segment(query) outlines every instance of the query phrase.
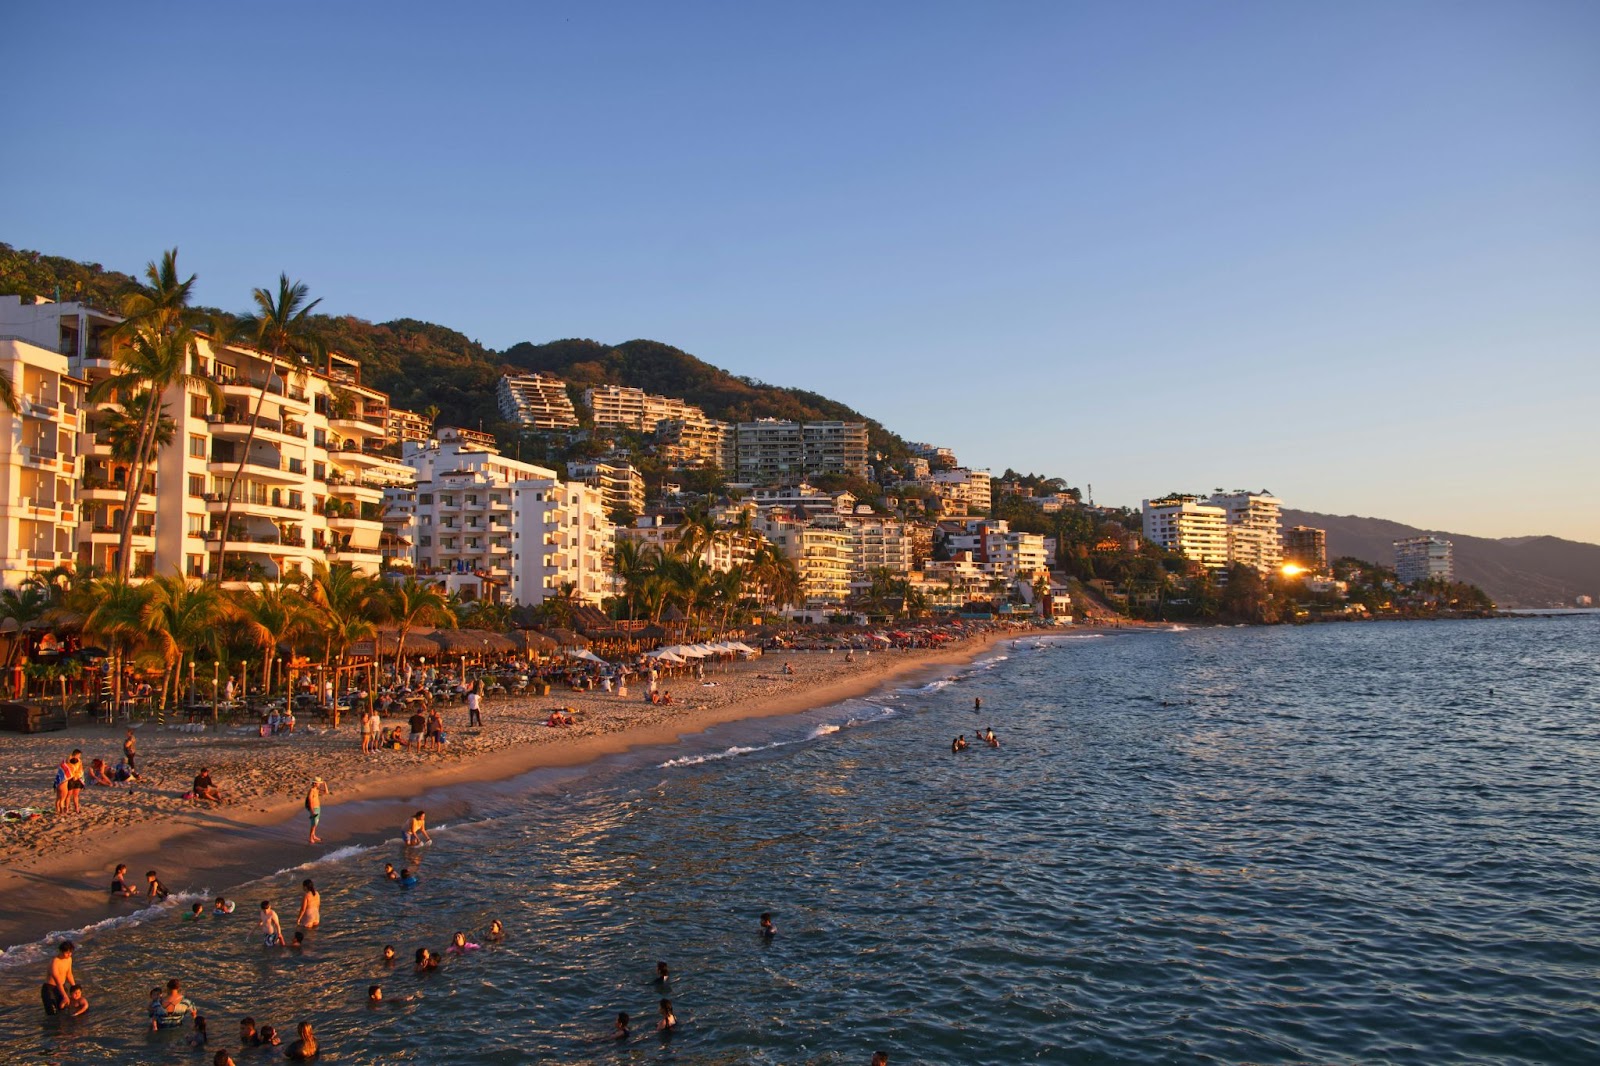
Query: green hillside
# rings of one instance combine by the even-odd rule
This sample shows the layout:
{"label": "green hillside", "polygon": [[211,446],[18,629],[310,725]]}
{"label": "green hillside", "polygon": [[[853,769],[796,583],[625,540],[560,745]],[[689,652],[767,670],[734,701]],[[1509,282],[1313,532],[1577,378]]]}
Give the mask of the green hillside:
{"label": "green hillside", "polygon": [[[318,316],[322,333],[329,346],[361,362],[364,381],[389,393],[396,407],[421,411],[437,407],[439,424],[484,429],[507,437],[515,431],[501,422],[494,395],[495,383],[504,372],[519,370],[546,372],[579,385],[618,384],[687,400],[703,408],[709,416],[730,422],[770,417],[789,419],[867,421],[873,447],[896,457],[905,453],[905,443],[878,423],[842,404],[806,390],[778,387],[735,376],[674,347],[651,340],[632,340],[614,347],[592,340],[559,340],[541,344],[523,342],[499,353],[450,328],[409,318],[375,324],[353,316]],[[137,283],[132,275],[0,243],[0,293],[68,300],[81,299],[101,308],[116,309],[121,295]],[[239,307],[246,305],[249,293],[240,293]]]}

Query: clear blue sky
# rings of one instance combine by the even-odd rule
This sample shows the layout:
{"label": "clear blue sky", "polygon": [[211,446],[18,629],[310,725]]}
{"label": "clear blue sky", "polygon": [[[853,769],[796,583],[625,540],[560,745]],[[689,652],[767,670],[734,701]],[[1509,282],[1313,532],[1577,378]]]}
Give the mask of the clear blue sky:
{"label": "clear blue sky", "polygon": [[6,164],[0,170],[0,240],[131,271],[174,244],[208,304],[244,308],[249,290],[288,270],[338,313],[434,320],[495,346],[573,336],[667,341],[734,372],[821,391],[976,465],[1058,474],[1116,504],[1175,489],[1270,488],[1292,505],[1485,535],[1547,533],[1600,542],[1600,3],[1460,2],[1040,4],[31,4],[7,14]]}

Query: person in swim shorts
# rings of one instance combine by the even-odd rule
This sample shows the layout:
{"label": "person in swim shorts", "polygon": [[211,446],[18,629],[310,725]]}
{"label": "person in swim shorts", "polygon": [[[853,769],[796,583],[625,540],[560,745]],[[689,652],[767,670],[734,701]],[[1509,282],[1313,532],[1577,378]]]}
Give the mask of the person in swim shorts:
{"label": "person in swim shorts", "polygon": [[314,779],[305,799],[305,808],[308,813],[309,823],[308,843],[316,844],[321,842],[317,830],[321,815],[321,798],[331,793],[324,780],[319,776]]}
{"label": "person in swim shorts", "polygon": [[259,930],[265,947],[274,947],[283,945],[283,933],[279,916],[273,909],[270,901],[263,900],[260,905],[261,911]]}

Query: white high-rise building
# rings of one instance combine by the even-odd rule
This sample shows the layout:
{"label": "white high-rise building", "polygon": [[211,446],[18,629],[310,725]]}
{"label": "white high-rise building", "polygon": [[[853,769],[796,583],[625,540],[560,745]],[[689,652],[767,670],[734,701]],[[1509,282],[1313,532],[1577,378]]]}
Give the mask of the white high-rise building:
{"label": "white high-rise building", "polygon": [[582,601],[596,605],[611,592],[610,562],[614,533],[600,490],[577,483],[562,483],[554,471],[502,456],[481,434],[448,429],[424,446],[408,445],[405,459],[417,473],[411,530],[418,573],[468,597],[532,605],[541,602],[571,583]]}
{"label": "white high-rise building", "polygon": [[1393,541],[1396,577],[1404,584],[1412,584],[1427,579],[1436,578],[1448,581],[1453,579],[1453,545],[1451,541],[1433,536],[1423,536]]}
{"label": "white high-rise building", "polygon": [[1265,491],[1259,493],[1237,490],[1229,493],[1215,493],[1210,498],[1209,503],[1224,510],[1228,524],[1228,562],[1247,565],[1263,573],[1276,573],[1282,565],[1281,501]]}
{"label": "white high-rise building", "polygon": [[1175,495],[1158,499],[1143,501],[1143,518],[1144,536],[1153,542],[1182,555],[1210,569],[1222,570],[1228,566],[1229,548],[1227,513],[1223,507],[1201,502],[1198,496]]}

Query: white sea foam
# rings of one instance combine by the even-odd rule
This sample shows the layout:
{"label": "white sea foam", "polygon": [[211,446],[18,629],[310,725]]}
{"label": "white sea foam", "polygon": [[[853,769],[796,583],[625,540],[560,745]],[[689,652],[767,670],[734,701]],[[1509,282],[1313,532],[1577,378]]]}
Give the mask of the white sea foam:
{"label": "white sea foam", "polygon": [[659,764],[659,768],[666,769],[686,767],[732,758],[737,756],[784,746],[794,742],[775,742],[770,744],[755,746],[734,746],[719,752],[676,758]]}
{"label": "white sea foam", "polygon": [[164,902],[148,906],[132,912],[104,919],[76,929],[53,931],[37,941],[11,947],[0,954],[0,970],[7,970],[40,963],[56,953],[56,944],[63,940],[71,940],[79,945],[105,933],[146,923],[187,908],[195,902],[208,902],[216,898],[209,888],[172,893]]}
{"label": "white sea foam", "polygon": [[836,724],[824,723],[817,726],[808,734],[807,739],[815,739],[838,732],[842,727]]}

